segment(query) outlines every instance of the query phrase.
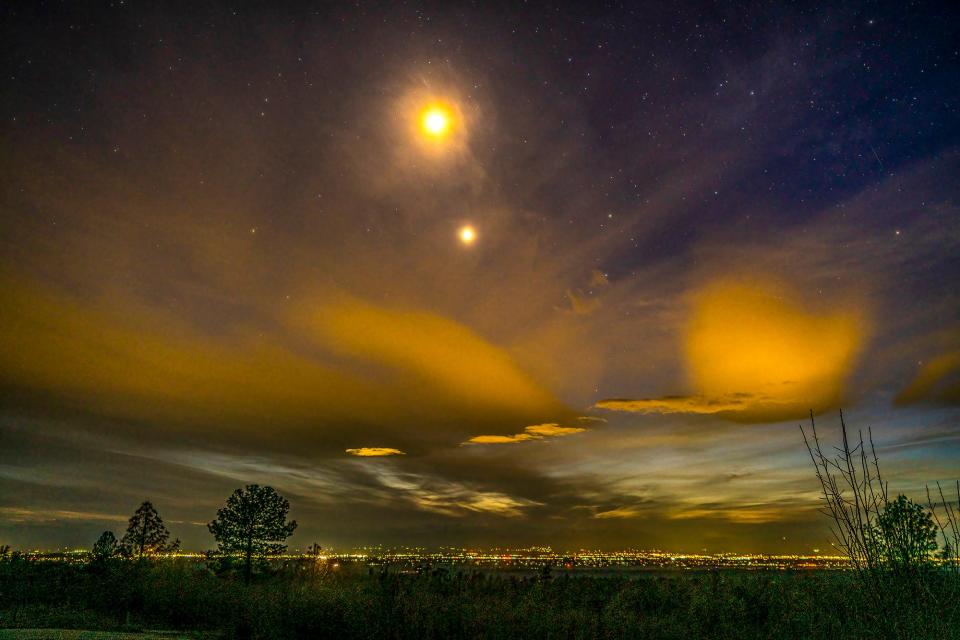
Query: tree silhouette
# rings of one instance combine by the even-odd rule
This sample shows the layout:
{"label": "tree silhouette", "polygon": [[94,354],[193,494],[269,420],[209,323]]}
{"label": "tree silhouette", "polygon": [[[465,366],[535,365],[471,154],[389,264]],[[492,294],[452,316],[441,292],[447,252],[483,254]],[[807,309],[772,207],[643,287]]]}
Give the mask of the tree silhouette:
{"label": "tree silhouette", "polygon": [[[935,566],[930,554],[936,550],[938,529],[948,544],[952,540],[960,545],[960,530],[956,510],[937,485],[942,504],[935,505],[928,487],[928,510],[901,495],[893,500],[889,500],[888,485],[883,479],[871,429],[850,434],[840,412],[840,445],[831,449],[825,446],[818,435],[812,411],[809,432],[801,427],[804,440],[822,490],[823,510],[833,521],[832,531],[838,548],[846,555],[867,598],[864,612],[870,622],[886,632],[884,638],[940,637],[914,634],[910,625],[944,617],[944,612],[952,612],[958,599],[957,581],[947,581],[942,591],[935,587],[940,577],[931,569]],[[957,561],[947,559],[944,569],[957,572]],[[960,482],[957,482],[958,506],[960,506]],[[935,506],[942,509],[943,519],[936,514]]]}
{"label": "tree silhouette", "polygon": [[929,511],[940,534],[944,541],[944,546],[937,555],[942,562],[942,566],[956,576],[960,578],[960,557],[957,552],[960,548],[960,479],[955,484],[957,499],[955,505],[952,500],[948,500],[942,486],[937,481],[936,485],[940,500],[939,503],[935,502],[928,484],[927,489],[927,503]]}
{"label": "tree silhouette", "polygon": [[929,512],[922,506],[910,500],[903,495],[899,495],[896,500],[887,502],[883,510],[876,519],[876,526],[879,539],[884,541],[880,553],[883,562],[893,568],[900,569],[927,565],[931,563],[931,553],[937,550],[937,529]]}
{"label": "tree silhouette", "polygon": [[237,490],[227,499],[225,506],[217,511],[217,518],[208,525],[209,532],[214,535],[221,553],[241,556],[243,560],[245,582],[250,583],[254,559],[260,560],[267,555],[281,553],[287,549],[284,542],[293,532],[298,524],[294,521],[285,521],[289,510],[289,502],[278,494],[272,487],[253,484]]}
{"label": "tree silhouette", "polygon": [[180,544],[179,539],[169,542],[170,534],[156,510],[150,501],[144,501],[129,521],[127,530],[120,542],[121,547],[125,553],[141,558],[145,555],[152,555],[165,552],[176,551]]}
{"label": "tree silhouette", "polygon": [[112,531],[104,531],[97,540],[93,546],[91,553],[91,558],[93,562],[98,562],[102,563],[117,556],[119,552],[118,543],[115,536]]}

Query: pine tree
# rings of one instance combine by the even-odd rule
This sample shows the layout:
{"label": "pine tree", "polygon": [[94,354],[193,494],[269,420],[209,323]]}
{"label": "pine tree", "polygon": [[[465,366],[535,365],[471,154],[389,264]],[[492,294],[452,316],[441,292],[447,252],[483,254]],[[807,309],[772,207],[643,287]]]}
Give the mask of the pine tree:
{"label": "pine tree", "polygon": [[234,492],[228,499],[224,507],[218,510],[216,520],[208,524],[208,529],[215,537],[220,552],[227,555],[239,555],[243,560],[245,580],[249,583],[252,573],[254,560],[260,560],[268,555],[279,554],[286,550],[284,542],[293,532],[298,524],[294,521],[286,522],[290,504],[271,487],[252,484]]}
{"label": "pine tree", "polygon": [[147,555],[179,550],[179,539],[168,543],[170,534],[156,510],[149,501],[145,501],[130,519],[126,533],[121,540],[120,545],[127,554],[140,558]]}
{"label": "pine tree", "polygon": [[97,540],[94,545],[91,552],[91,558],[93,562],[104,562],[112,558],[116,557],[119,551],[118,547],[118,543],[115,536],[112,531],[104,531]]}

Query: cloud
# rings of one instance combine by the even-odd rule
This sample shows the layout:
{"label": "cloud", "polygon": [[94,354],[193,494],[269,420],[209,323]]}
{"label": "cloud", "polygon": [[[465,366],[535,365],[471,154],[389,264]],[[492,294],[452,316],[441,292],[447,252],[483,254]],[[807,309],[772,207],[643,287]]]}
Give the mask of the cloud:
{"label": "cloud", "polygon": [[562,437],[586,431],[583,427],[562,427],[555,423],[544,423],[546,424],[533,425],[525,427],[524,432],[512,435],[483,435],[472,437],[464,444],[508,444],[554,437]]}
{"label": "cloud", "polygon": [[598,401],[594,406],[599,409],[644,414],[678,414],[711,415],[738,422],[754,422],[775,421],[806,415],[810,408],[804,408],[800,402],[746,393],[724,396],[666,396],[654,398],[628,399],[611,398]]}
{"label": "cloud", "polygon": [[591,314],[601,307],[601,302],[599,298],[586,296],[581,292],[575,292],[568,289],[566,292],[566,296],[570,304],[570,310],[576,315],[586,316]]}
{"label": "cloud", "polygon": [[598,269],[591,270],[589,285],[589,290],[585,293],[579,289],[575,290],[569,289],[565,290],[565,295],[569,303],[569,307],[568,311],[579,316],[587,316],[592,314],[602,307],[602,302],[595,290],[602,290],[610,288],[610,282],[606,273]]}
{"label": "cloud", "polygon": [[6,302],[0,310],[0,331],[11,339],[0,346],[0,364],[6,372],[0,380],[20,392],[10,396],[28,400],[36,392],[72,408],[116,417],[196,423],[227,422],[242,426],[261,423],[268,418],[275,423],[307,422],[319,414],[333,414],[346,418],[351,412],[377,414],[369,388],[357,378],[240,332],[213,340],[163,315],[149,316],[132,307],[124,312],[104,305],[94,307],[60,291],[6,279],[0,274]]}
{"label": "cloud", "polygon": [[403,451],[395,448],[381,447],[363,447],[359,448],[350,448],[345,450],[345,452],[351,455],[361,457],[375,457],[399,455],[406,455]]}
{"label": "cloud", "polygon": [[862,313],[848,310],[818,313],[810,310],[792,293],[774,283],[719,279],[708,284],[695,295],[684,338],[684,359],[688,380],[695,393],[652,398],[599,400],[594,406],[601,409],[647,413],[680,413],[713,414],[741,422],[776,421],[803,416],[810,409],[820,411],[835,407],[843,396],[844,386],[867,336]]}
{"label": "cloud", "polygon": [[466,442],[476,444],[503,444],[514,443],[538,439],[538,437],[525,433],[511,435],[480,435],[471,438]]}
{"label": "cloud", "polygon": [[382,485],[392,490],[394,498],[400,498],[421,510],[453,517],[462,517],[470,513],[484,513],[505,517],[519,517],[523,515],[523,509],[541,505],[542,503],[498,491],[477,489],[470,485],[427,475],[397,472],[391,469],[379,468],[373,472]]}
{"label": "cloud", "polygon": [[912,381],[898,393],[894,399],[894,404],[903,406],[926,402],[955,405],[960,404],[960,360],[960,350],[939,355],[923,365]]}
{"label": "cloud", "polygon": [[613,509],[597,512],[592,517],[596,519],[621,519],[634,518],[641,515],[641,511],[633,507],[619,507]]}
{"label": "cloud", "polygon": [[518,414],[535,414],[560,408],[559,402],[544,388],[518,366],[506,351],[485,340],[470,328],[437,314],[411,308],[378,306],[352,297],[343,297],[307,314],[308,330],[327,348],[340,355],[363,361],[373,362],[397,373],[414,377],[457,399],[460,408],[480,406]]}
{"label": "cloud", "polygon": [[607,399],[598,401],[594,406],[601,409],[649,414],[656,413],[664,414],[681,413],[706,414],[721,414],[744,411],[750,406],[752,397],[747,394],[740,394],[736,397],[722,398],[712,398],[700,396],[666,396],[658,398],[634,399]]}
{"label": "cloud", "polygon": [[562,427],[555,423],[544,423],[546,424],[533,425],[525,427],[525,433],[540,437],[559,437],[583,432],[587,429],[578,427]]}
{"label": "cloud", "polygon": [[62,521],[91,521],[114,522],[126,522],[129,517],[120,515],[97,512],[78,511],[57,509],[43,509],[0,507],[0,514],[7,522],[20,524],[33,523],[46,523]]}
{"label": "cloud", "polygon": [[[293,494],[325,508],[348,503],[374,509],[413,507],[417,510],[448,517],[460,518],[471,513],[482,513],[506,517],[522,516],[525,508],[542,505],[539,501],[515,495],[501,487],[491,486],[483,473],[469,482],[452,480],[437,472],[435,463],[422,461],[419,470],[398,467],[392,456],[403,453],[391,448],[361,448],[354,451],[393,452],[381,464],[371,465],[358,460],[334,460],[321,468],[294,458],[288,460],[197,452],[160,451],[162,458],[182,465],[240,481],[270,482],[281,491]],[[417,459],[404,460],[416,469]]]}
{"label": "cloud", "polygon": [[519,499],[497,492],[479,492],[458,504],[463,508],[470,511],[491,513],[508,517],[517,517],[523,515],[522,509],[531,506],[536,506],[542,504],[523,499]]}
{"label": "cloud", "polygon": [[[56,288],[0,272],[5,304],[0,307],[0,330],[7,338],[0,346],[0,385],[10,406],[164,425],[158,436],[188,431],[195,435],[229,432],[242,441],[270,442],[274,448],[295,447],[305,443],[334,452],[348,448],[358,427],[372,438],[389,437],[404,450],[423,443],[459,443],[466,434],[507,422],[534,420],[567,412],[551,393],[524,371],[504,349],[489,342],[464,325],[432,312],[387,308],[353,299],[319,306],[312,324],[296,324],[266,340],[251,326],[238,325],[212,336],[194,325],[137,302],[117,305],[105,300],[87,301]],[[450,428],[450,413],[458,415],[458,427]],[[312,342],[321,349],[290,346]]]}
{"label": "cloud", "polygon": [[781,505],[757,503],[759,504],[740,504],[733,506],[708,505],[703,508],[693,506],[689,507],[679,507],[668,511],[668,517],[675,520],[694,519],[718,519],[736,523],[753,524],[759,524],[775,522],[796,516],[796,507],[792,510],[784,510]]}
{"label": "cloud", "polygon": [[599,269],[595,269],[591,272],[590,287],[602,288],[610,286],[610,282],[607,274]]}

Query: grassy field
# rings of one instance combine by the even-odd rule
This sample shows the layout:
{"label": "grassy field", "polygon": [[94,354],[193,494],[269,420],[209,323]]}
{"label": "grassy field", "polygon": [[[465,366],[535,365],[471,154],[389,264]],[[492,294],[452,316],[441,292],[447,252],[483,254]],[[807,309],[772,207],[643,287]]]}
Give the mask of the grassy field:
{"label": "grassy field", "polygon": [[186,633],[181,631],[160,631],[126,632],[96,631],[61,629],[0,629],[0,640],[213,640],[219,637],[219,634]]}
{"label": "grassy field", "polygon": [[[120,638],[221,637],[225,640],[287,640],[327,638],[500,638],[637,638],[675,640],[692,638],[761,639],[909,638],[939,640],[960,639],[960,592],[951,576],[931,573],[918,591],[894,591],[879,606],[851,572],[740,572],[730,571],[612,576],[517,576],[438,570],[409,574],[374,571],[326,571],[312,563],[278,567],[247,585],[233,573],[218,574],[201,563],[171,561],[154,563],[119,562],[99,567],[19,560],[0,564],[0,628],[12,629],[3,638]],[[149,629],[177,629],[179,636],[137,633]],[[84,635],[59,629],[94,630],[114,634]]]}

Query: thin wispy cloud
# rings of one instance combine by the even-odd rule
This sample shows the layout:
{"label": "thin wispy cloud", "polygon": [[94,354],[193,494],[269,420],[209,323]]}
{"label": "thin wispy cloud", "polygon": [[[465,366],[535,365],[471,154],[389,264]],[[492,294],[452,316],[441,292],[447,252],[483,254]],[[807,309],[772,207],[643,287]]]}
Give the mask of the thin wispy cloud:
{"label": "thin wispy cloud", "polygon": [[617,508],[595,512],[592,517],[596,519],[625,519],[636,518],[642,515],[642,510],[631,507],[619,507]]}
{"label": "thin wispy cloud", "polygon": [[388,456],[405,455],[403,451],[395,448],[383,447],[363,447],[359,448],[350,448],[345,450],[345,452],[353,456],[364,457],[381,457]]}
{"label": "thin wispy cloud", "polygon": [[584,432],[587,430],[581,427],[563,427],[556,423],[547,423],[543,424],[526,426],[523,432],[511,435],[481,435],[473,437],[463,444],[508,444],[568,436]]}

